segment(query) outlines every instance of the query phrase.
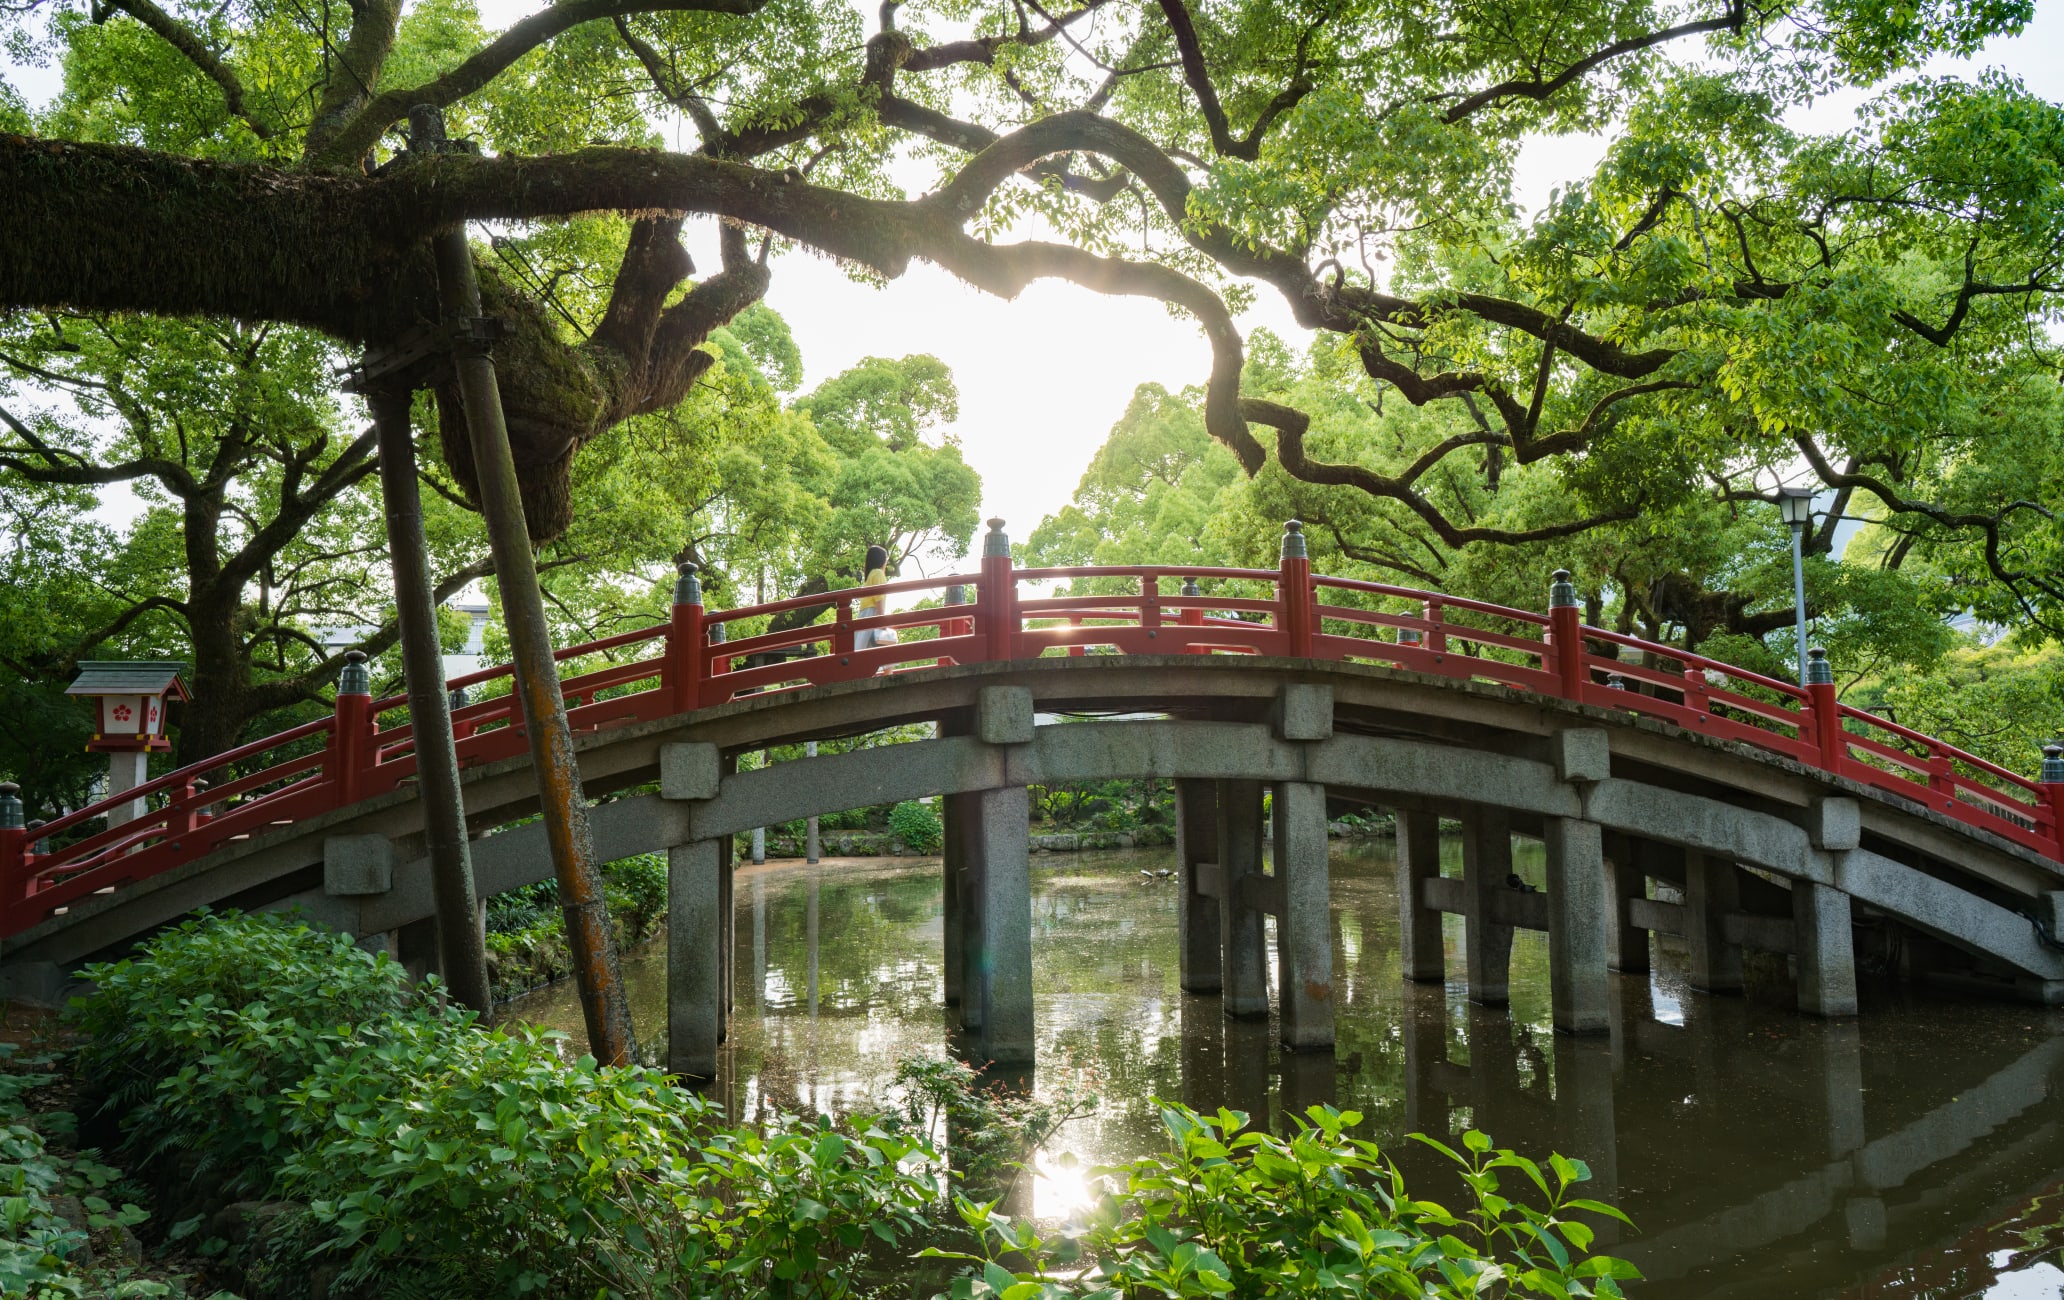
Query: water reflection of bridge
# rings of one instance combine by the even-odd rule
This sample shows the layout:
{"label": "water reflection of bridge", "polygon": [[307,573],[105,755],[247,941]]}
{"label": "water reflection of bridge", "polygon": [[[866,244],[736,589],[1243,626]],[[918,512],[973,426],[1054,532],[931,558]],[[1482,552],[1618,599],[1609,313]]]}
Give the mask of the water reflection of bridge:
{"label": "water reflection of bridge", "polygon": [[2015,1043],[1968,1037],[1944,1016],[1871,1037],[1878,1023],[1779,1019],[1748,1002],[1702,998],[1661,1000],[1646,980],[1621,979],[1607,1041],[1553,1038],[1426,989],[1409,998],[1402,1022],[1407,1128],[1439,1134],[1470,1125],[1535,1153],[1549,1146],[1585,1156],[1594,1171],[1596,1195],[1629,1208],[1640,1227],[1614,1247],[1674,1292],[1703,1295],[1810,1294],[1848,1282],[1866,1261],[1887,1259],[1959,1236],[1992,1207],[1997,1218],[2025,1201],[2064,1164],[2064,1117],[2054,1105],[2064,1078],[2064,1040],[2042,1012]]}
{"label": "water reflection of bridge", "polygon": [[[1683,988],[1683,952],[1674,943],[1656,952],[1661,975],[1613,978],[1608,1034],[1581,1038],[1552,1032],[1544,943],[1522,941],[1513,952],[1513,1013],[1467,1002],[1465,984],[1399,986],[1389,854],[1381,847],[1335,854],[1333,948],[1340,1005],[1338,1053],[1284,1051],[1270,1022],[1228,1020],[1215,999],[1177,992],[1172,888],[1136,885],[1132,862],[1102,873],[1058,859],[1036,890],[1032,911],[1051,941],[1040,1003],[1042,1060],[1089,1054],[1110,1061],[1108,1114],[1056,1144],[1097,1160],[1155,1146],[1146,1095],[1177,1097],[1203,1110],[1228,1105],[1274,1123],[1319,1101],[1359,1110],[1406,1169],[1416,1194],[1452,1200],[1459,1191],[1440,1158],[1402,1137],[1474,1126],[1533,1156],[1558,1150],[1587,1160],[1596,1175],[1590,1193],[1626,1206],[1638,1225],[1614,1244],[1652,1279],[1649,1296],[1797,1296],[1829,1292],[1942,1247],[1966,1269],[1986,1270],[1986,1254],[1965,1242],[1974,1226],[2010,1216],[2064,1168],[2064,1117],[2054,1103],[2064,1080],[2064,1025],[2054,1011],[1881,994],[1872,1017],[1836,1023],[1790,1013],[1775,975],[1749,997],[1709,998]],[[791,1020],[779,1037],[789,1062],[724,1060],[715,1094],[737,1109],[873,1102],[864,1074],[903,1051],[934,1053],[950,1032],[937,1008],[940,881],[915,864],[868,873],[865,885],[842,873],[757,875],[740,885],[738,1007]],[[768,1039],[755,1030],[743,1050],[759,1052]],[[907,981],[879,976],[917,964]]]}

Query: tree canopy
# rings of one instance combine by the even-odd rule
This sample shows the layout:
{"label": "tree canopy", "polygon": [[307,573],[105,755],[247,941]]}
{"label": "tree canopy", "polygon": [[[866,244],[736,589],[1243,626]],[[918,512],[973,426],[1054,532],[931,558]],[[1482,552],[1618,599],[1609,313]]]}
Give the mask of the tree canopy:
{"label": "tree canopy", "polygon": [[[1689,512],[1769,498],[1779,475],[1809,479],[1884,536],[1887,559],[1933,572],[1967,606],[2057,631],[2064,613],[2059,521],[2046,499],[2060,452],[2055,320],[2064,234],[2064,111],[2005,76],[1918,76],[1932,55],[1967,54],[2031,17],[2027,0],[1918,0],[1914,3],[1603,0],[1120,0],[887,3],[869,10],[795,0],[560,0],[495,33],[461,0],[186,3],[34,0],[7,12],[16,49],[60,61],[65,90],[47,109],[6,108],[21,133],[0,138],[0,307],[179,314],[299,324],[351,346],[381,346],[434,315],[423,240],[462,221],[490,223],[496,243],[540,249],[532,267],[481,257],[488,308],[505,322],[501,375],[534,535],[551,539],[574,525],[574,458],[638,416],[679,403],[719,359],[716,332],[767,292],[773,248],[797,245],[890,280],[921,259],[1006,297],[1043,278],[1160,300],[1197,322],[1213,348],[1195,417],[1240,468],[1363,497],[1348,541],[1423,570],[1434,551],[1563,541],[1637,520],[1656,535]],[[1309,373],[1290,384],[1257,383],[1233,310],[1254,294],[1277,294],[1316,340]],[[1513,168],[1530,138],[1611,127],[1605,159],[1524,218],[1513,203]],[[1868,96],[1854,129],[1821,136],[1786,126],[1787,110],[1844,87]],[[692,215],[721,220],[721,267],[698,280],[676,236]],[[1729,627],[1752,600],[1690,574],[1693,621]],[[409,140],[402,123],[418,104],[444,109],[457,145]],[[1347,430],[1360,405],[1386,416],[1383,455]],[[1570,544],[1594,586],[1613,580],[1610,556]],[[456,496],[470,495],[470,465],[446,425]],[[920,194],[897,183],[912,158],[931,173]],[[873,376],[841,396],[865,408]]]}

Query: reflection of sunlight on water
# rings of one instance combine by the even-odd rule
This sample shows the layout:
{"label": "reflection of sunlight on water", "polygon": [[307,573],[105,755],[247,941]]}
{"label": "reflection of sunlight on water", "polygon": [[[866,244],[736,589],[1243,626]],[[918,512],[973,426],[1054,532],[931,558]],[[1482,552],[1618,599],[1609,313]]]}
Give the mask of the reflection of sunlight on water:
{"label": "reflection of sunlight on water", "polygon": [[1651,995],[1654,1019],[1661,1023],[1683,1028],[1685,1021],[1681,1000],[1657,987],[1652,987]]}
{"label": "reflection of sunlight on water", "polygon": [[[2064,1295],[2064,1270],[2046,1261],[2035,1263],[2025,1268],[2003,1275],[1983,1293],[1983,1300],[2056,1300]],[[2013,1251],[1995,1253],[1993,1266],[2000,1267],[2012,1261]]]}
{"label": "reflection of sunlight on water", "polygon": [[1033,1216],[1042,1220],[1061,1220],[1073,1217],[1091,1206],[1095,1198],[1087,1167],[1073,1155],[1065,1152],[1051,1156],[1042,1152],[1034,1158]]}

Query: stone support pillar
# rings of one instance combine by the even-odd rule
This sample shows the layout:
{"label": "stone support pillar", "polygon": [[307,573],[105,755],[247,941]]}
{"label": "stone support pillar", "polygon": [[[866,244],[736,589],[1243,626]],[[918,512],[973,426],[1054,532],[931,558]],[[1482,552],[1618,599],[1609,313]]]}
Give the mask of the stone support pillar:
{"label": "stone support pillar", "polygon": [[1734,864],[1694,850],[1685,851],[1685,936],[1689,959],[1689,983],[1695,988],[1710,992],[1733,992],[1742,989],[1741,947],[1728,941],[1725,931],[1725,917],[1739,910],[1739,887]]}
{"label": "stone support pillar", "polygon": [[1400,947],[1403,978],[1409,981],[1439,982],[1445,979],[1445,954],[1441,912],[1427,905],[1423,883],[1440,876],[1440,849],[1437,815],[1431,812],[1398,810],[1396,814],[1397,890],[1400,913]]}
{"label": "stone support pillar", "polygon": [[1792,892],[1796,946],[1798,1008],[1806,1014],[1831,1017],[1853,1016],[1858,1008],[1850,901],[1848,895],[1833,887],[1795,879]]}
{"label": "stone support pillar", "polygon": [[[812,815],[806,819],[805,859],[807,864],[814,865],[820,861],[821,849],[820,823],[818,816]],[[806,741],[805,746],[805,757],[816,758],[818,751],[817,741]]]}
{"label": "stone support pillar", "polygon": [[1219,826],[1218,783],[1208,780],[1180,779],[1175,782],[1178,883],[1179,979],[1182,990],[1200,994],[1218,994],[1223,986],[1222,907],[1215,896],[1223,876],[1218,866]]}
{"label": "stone support pillar", "polygon": [[1465,825],[1464,848],[1466,955],[1469,1000],[1489,1007],[1509,1004],[1509,971],[1512,940],[1512,927],[1493,921],[1494,896],[1505,889],[1513,868],[1508,812],[1501,808],[1485,806],[1472,811]]}
{"label": "stone support pillar", "polygon": [[967,932],[964,892],[966,866],[969,854],[967,844],[971,814],[968,807],[969,795],[951,794],[942,797],[942,909],[944,1002],[949,1006],[962,1006],[965,983],[966,961],[965,943]]}
{"label": "stone support pillar", "polygon": [[736,946],[735,869],[734,845],[730,836],[718,840],[720,969],[719,976],[721,992],[720,1040],[728,1038],[728,1023],[735,1010],[735,966]]}
{"label": "stone support pillar", "polygon": [[1563,1033],[1602,1034],[1609,1030],[1607,943],[1608,895],[1600,826],[1586,820],[1550,817],[1545,822],[1551,996],[1555,1028]]}
{"label": "stone support pillar", "polygon": [[716,840],[700,840],[668,849],[668,1068],[671,1073],[704,1080],[716,1078],[721,1014],[721,862]]}
{"label": "stone support pillar", "polygon": [[1262,789],[1259,781],[1227,780],[1218,783],[1219,830],[1217,855],[1220,868],[1222,935],[1221,991],[1224,1014],[1237,1019],[1265,1017],[1269,1009],[1265,962],[1264,913],[1251,905],[1247,880],[1262,876],[1263,834],[1261,811]]}
{"label": "stone support pillar", "polygon": [[1609,907],[1607,914],[1607,956],[1610,969],[1625,973],[1647,973],[1652,969],[1648,931],[1629,924],[1629,903],[1647,898],[1647,877],[1641,866],[1638,846],[1624,837],[1616,837],[1615,852],[1606,862]]}
{"label": "stone support pillar", "polygon": [[1282,903],[1277,926],[1278,972],[1281,1035],[1284,1045],[1296,1050],[1331,1050],[1335,1040],[1329,853],[1325,786],[1311,783],[1277,782],[1272,803],[1274,871]]}
{"label": "stone support pillar", "polygon": [[963,1001],[974,1000],[979,1008],[982,1052],[991,1060],[1002,1065],[1026,1065],[1034,1060],[1034,1008],[1032,988],[1028,792],[1021,785],[974,794],[979,880],[971,882],[971,893],[979,893],[980,977],[970,970]]}

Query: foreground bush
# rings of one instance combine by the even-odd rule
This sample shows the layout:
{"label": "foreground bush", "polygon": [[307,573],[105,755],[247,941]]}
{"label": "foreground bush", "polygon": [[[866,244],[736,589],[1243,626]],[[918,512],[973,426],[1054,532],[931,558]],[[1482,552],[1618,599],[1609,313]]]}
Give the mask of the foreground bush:
{"label": "foreground bush", "polygon": [[[949,1183],[925,1134],[935,1123],[1007,1131],[1035,1143],[1066,1117],[1065,1103],[1009,1105],[981,1095],[964,1067],[906,1067],[906,1114],[889,1118],[778,1120],[763,1130],[727,1127],[709,1104],[652,1070],[563,1063],[550,1034],[489,1032],[343,937],[273,915],[205,917],[153,939],[136,959],[89,969],[98,990],[75,1005],[78,1023],[95,1036],[78,1057],[82,1079],[122,1121],[123,1143],[159,1169],[184,1170],[198,1202],[160,1216],[194,1226],[232,1196],[277,1198],[236,1263],[246,1289],[265,1296],[557,1296],[847,1300],[908,1271],[913,1238],[965,1248],[921,1253],[960,1276],[947,1293],[957,1300],[1218,1295],[1615,1296],[1629,1265],[1587,1252],[1591,1234],[1571,1213],[1615,1214],[1569,1194],[1585,1170],[1556,1156],[1544,1169],[1473,1134],[1455,1160],[1475,1208],[1459,1215],[1411,1196],[1376,1145],[1347,1135],[1360,1117],[1320,1107],[1287,1139],[1245,1130],[1245,1116],[1164,1109],[1170,1151],[1103,1173],[1105,1196],[1084,1222],[1055,1239],[957,1195],[958,1224],[944,1223]],[[1004,1152],[984,1145],[953,1151],[959,1187],[1000,1181]],[[64,1256],[63,1231],[32,1215],[23,1219],[37,1261]]]}
{"label": "foreground bush", "polygon": [[[1362,1116],[1315,1105],[1287,1139],[1246,1129],[1248,1116],[1224,1109],[1212,1117],[1170,1104],[1160,1112],[1171,1149],[1097,1174],[1104,1193],[1078,1227],[1055,1239],[964,1199],[957,1206],[983,1252],[925,1252],[977,1265],[947,1292],[949,1300],[1143,1300],[1147,1297],[1348,1295],[1423,1298],[1622,1296],[1618,1280],[1639,1277],[1632,1265],[1615,1257],[1587,1254],[1594,1232],[1572,1212],[1624,1219],[1614,1208],[1570,1194],[1590,1173],[1580,1164],[1555,1155],[1546,1168],[1469,1132],[1463,1153],[1429,1141],[1455,1163],[1475,1207],[1459,1215],[1409,1195],[1394,1165],[1371,1142],[1347,1136]],[[1516,1191],[1502,1184],[1506,1175],[1524,1181]]]}
{"label": "foreground bush", "polygon": [[711,1106],[652,1070],[563,1063],[550,1034],[483,1032],[469,1013],[441,1008],[432,992],[410,986],[396,964],[288,916],[205,917],[153,939],[135,959],[89,969],[97,991],[74,1005],[78,1023],[96,1036],[80,1056],[83,1078],[102,1084],[106,1105],[122,1115],[125,1146],[146,1158],[192,1152],[196,1169],[226,1170],[225,1194],[292,1198],[307,1208],[280,1221],[245,1271],[268,1294],[306,1294],[318,1273],[332,1294],[850,1296],[874,1252],[895,1247],[937,1201],[935,1185],[903,1170],[933,1158],[918,1142],[869,1124],[779,1124],[769,1133],[723,1128]]}

